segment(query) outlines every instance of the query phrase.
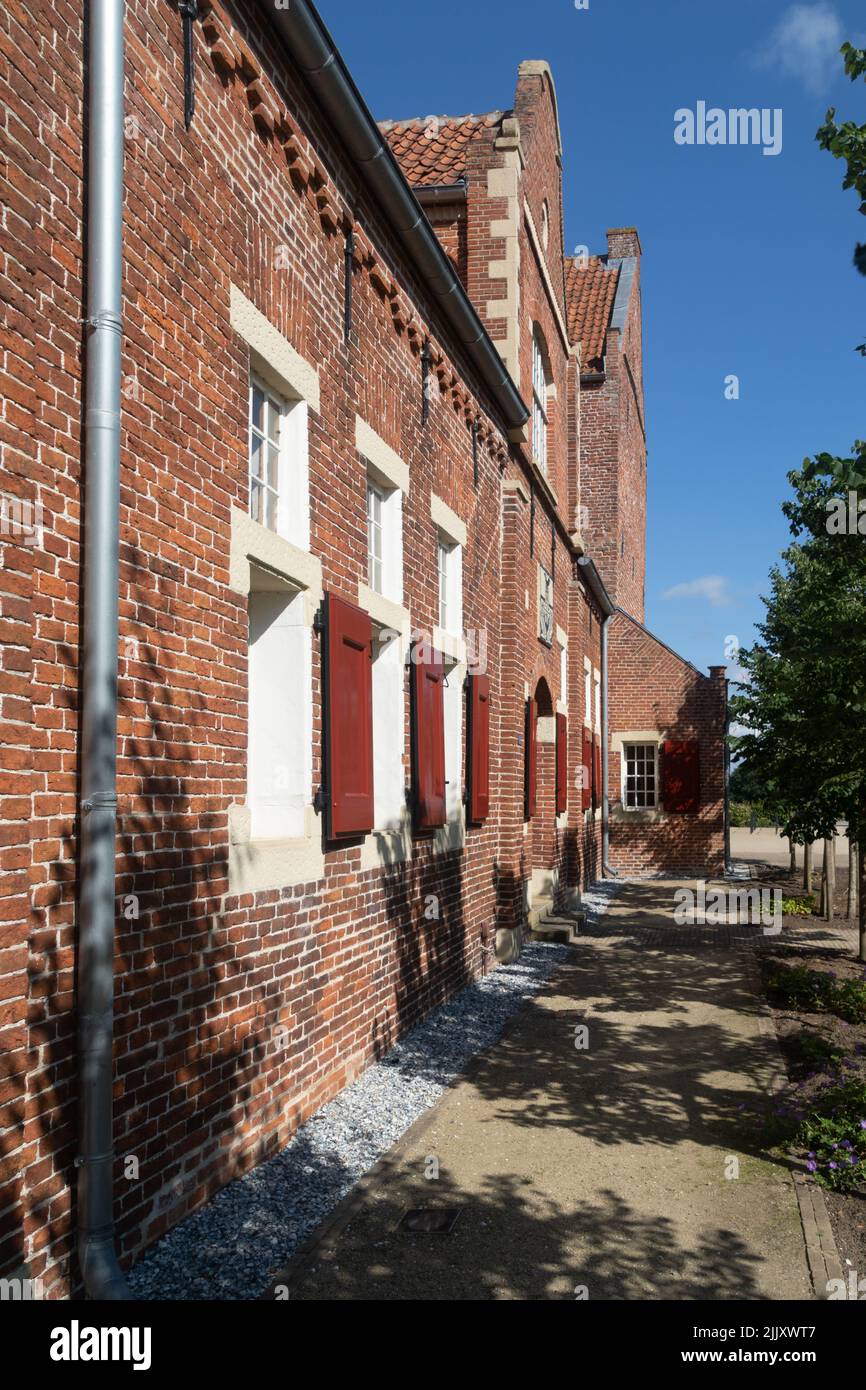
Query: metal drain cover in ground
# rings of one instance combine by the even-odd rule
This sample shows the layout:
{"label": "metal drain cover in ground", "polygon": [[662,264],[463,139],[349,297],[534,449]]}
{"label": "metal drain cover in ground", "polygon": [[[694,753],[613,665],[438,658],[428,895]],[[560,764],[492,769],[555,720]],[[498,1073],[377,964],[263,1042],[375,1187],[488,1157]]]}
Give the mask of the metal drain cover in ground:
{"label": "metal drain cover in ground", "polygon": [[397,1230],[415,1233],[451,1233],[460,1212],[460,1208],[420,1208],[406,1211],[398,1223]]}

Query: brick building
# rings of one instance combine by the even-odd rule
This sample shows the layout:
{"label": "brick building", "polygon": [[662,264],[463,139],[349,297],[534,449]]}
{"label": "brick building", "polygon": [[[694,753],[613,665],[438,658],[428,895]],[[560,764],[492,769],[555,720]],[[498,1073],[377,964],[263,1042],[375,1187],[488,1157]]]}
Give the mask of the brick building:
{"label": "brick building", "polygon": [[[576,901],[607,858],[620,873],[717,872],[722,866],[724,677],[702,675],[647,633],[642,624],[646,475],[637,233],[610,232],[607,257],[577,263],[564,255],[561,142],[553,78],[546,62],[521,63],[512,107],[485,116],[374,123],[313,7],[302,0],[283,10],[251,0],[199,3],[186,70],[182,18],[172,4],[133,0],[125,6],[125,56],[114,1049],[114,1204],[119,1252],[127,1262],[220,1186],[279,1149],[299,1125],[435,1005],[515,951],[533,912]],[[55,1298],[81,1287],[75,1252],[80,938],[81,779],[83,543],[96,520],[88,509],[84,383],[87,225],[83,0],[25,1],[3,12],[0,70],[6,95],[0,670],[3,764],[0,792],[0,1275],[23,1269]]]}

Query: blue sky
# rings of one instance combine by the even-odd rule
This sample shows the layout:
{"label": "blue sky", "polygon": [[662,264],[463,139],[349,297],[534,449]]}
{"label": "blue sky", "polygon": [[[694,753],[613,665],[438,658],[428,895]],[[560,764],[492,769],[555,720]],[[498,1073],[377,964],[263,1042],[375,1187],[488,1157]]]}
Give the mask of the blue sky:
{"label": "blue sky", "polygon": [[[769,570],[788,536],[779,505],[787,493],[786,472],[818,450],[847,454],[854,439],[866,435],[863,410],[866,364],[853,350],[866,333],[866,282],[852,267],[853,244],[866,238],[854,191],[842,192],[843,164],[819,149],[813,135],[831,104],[843,119],[866,119],[866,87],[848,81],[836,52],[844,38],[865,44],[863,2],[793,3],[747,0],[697,5],[694,0],[594,0],[578,11],[574,1],[440,0],[432,7],[380,0],[372,8],[343,0],[319,0],[322,14],[377,119],[476,112],[511,106],[519,60],[546,57],[554,70],[563,136],[566,244],[603,251],[607,227],[637,225],[643,245],[644,357],[649,459],[647,622],[661,637],[700,666],[725,662],[725,638],[752,641]],[[674,112],[702,101],[709,107],[782,108],[782,150],[766,157],[759,146],[683,146],[674,142]],[[739,400],[725,400],[725,377],[739,377]]]}

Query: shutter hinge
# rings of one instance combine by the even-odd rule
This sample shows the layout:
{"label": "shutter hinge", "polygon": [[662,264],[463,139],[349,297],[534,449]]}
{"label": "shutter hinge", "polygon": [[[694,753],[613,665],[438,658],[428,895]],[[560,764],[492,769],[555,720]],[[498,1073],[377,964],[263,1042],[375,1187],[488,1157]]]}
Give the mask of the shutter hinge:
{"label": "shutter hinge", "polygon": [[324,633],[326,624],[325,613],[325,603],[323,599],[315,613],[312,625],[313,631],[320,636]]}
{"label": "shutter hinge", "polygon": [[327,795],[325,787],[322,784],[315,793],[313,800],[313,808],[316,813],[320,815],[325,812],[327,805]]}

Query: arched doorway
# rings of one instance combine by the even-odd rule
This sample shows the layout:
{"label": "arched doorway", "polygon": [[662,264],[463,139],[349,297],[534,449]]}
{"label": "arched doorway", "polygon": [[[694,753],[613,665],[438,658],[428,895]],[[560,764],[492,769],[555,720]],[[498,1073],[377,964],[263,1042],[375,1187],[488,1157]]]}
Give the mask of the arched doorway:
{"label": "arched doorway", "polygon": [[554,899],[558,873],[557,869],[555,792],[556,782],[555,747],[556,731],[555,708],[550,688],[546,679],[540,677],[531,696],[534,703],[536,763],[535,774],[535,805],[527,830],[530,872],[528,888],[529,909],[545,906]]}

